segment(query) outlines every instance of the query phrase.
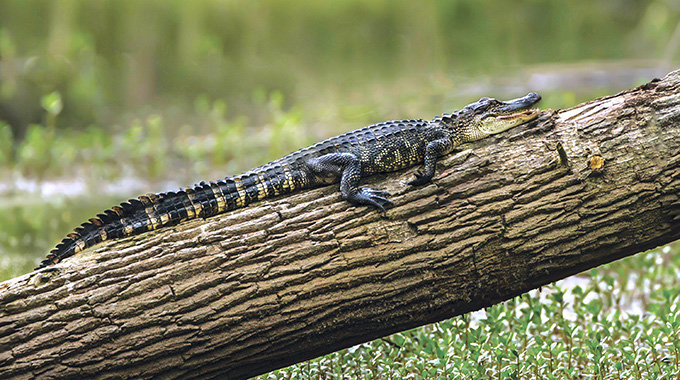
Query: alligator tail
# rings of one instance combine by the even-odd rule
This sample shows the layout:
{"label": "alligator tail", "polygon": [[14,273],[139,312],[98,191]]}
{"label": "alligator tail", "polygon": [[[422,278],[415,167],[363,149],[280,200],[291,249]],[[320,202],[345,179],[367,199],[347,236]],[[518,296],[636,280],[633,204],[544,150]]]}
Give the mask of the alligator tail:
{"label": "alligator tail", "polygon": [[304,176],[300,173],[289,174],[278,165],[261,167],[262,170],[249,172],[210,183],[202,182],[192,187],[174,192],[151,194],[128,200],[90,219],[65,237],[47,256],[41,263],[37,269],[55,264],[86,249],[104,241],[136,235],[196,218],[206,218],[222,213],[244,207],[256,201],[293,191],[304,187]]}

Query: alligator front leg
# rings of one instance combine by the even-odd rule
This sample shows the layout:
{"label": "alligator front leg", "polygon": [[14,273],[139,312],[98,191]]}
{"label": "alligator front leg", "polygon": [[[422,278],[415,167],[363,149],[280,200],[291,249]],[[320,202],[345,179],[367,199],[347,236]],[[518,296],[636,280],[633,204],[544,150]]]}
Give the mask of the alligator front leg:
{"label": "alligator front leg", "polygon": [[417,170],[414,174],[417,178],[407,183],[410,185],[416,186],[425,184],[430,182],[435,173],[436,164],[437,158],[449,153],[453,150],[454,145],[450,138],[441,138],[436,140],[429,142],[426,147],[424,159],[424,171]]}
{"label": "alligator front leg", "polygon": [[378,208],[384,212],[386,206],[390,206],[394,203],[385,197],[391,195],[387,192],[366,187],[359,188],[359,183],[361,176],[361,163],[358,157],[350,153],[332,153],[308,161],[307,166],[314,174],[320,177],[336,176],[340,176],[340,190],[343,198],[353,204],[358,204],[371,205]]}

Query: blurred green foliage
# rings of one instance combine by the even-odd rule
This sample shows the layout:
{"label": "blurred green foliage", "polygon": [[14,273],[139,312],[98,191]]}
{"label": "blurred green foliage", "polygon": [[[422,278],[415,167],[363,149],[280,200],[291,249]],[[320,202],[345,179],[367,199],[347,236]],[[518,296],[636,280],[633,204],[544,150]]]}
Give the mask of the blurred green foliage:
{"label": "blurred green foliage", "polygon": [[0,196],[0,282],[31,271],[36,265],[38,259],[43,256],[59,241],[64,237],[64,232],[69,230],[78,225],[88,218],[102,211],[102,204],[111,205],[121,200],[105,196],[98,196],[74,198],[62,196],[53,196],[46,199],[30,194],[28,195],[8,198]]}
{"label": "blurred green foliage", "polygon": [[[462,76],[502,76],[526,66],[542,63],[665,57],[680,16],[680,10],[665,0],[579,0],[563,3],[546,0],[500,2],[469,0],[384,1],[360,0],[322,2],[259,0],[82,1],[6,0],[0,4],[0,176],[18,171],[21,175],[38,178],[95,174],[103,180],[126,174],[150,179],[166,177],[168,169],[189,161],[193,167],[181,170],[193,181],[217,168],[233,173],[255,166],[325,137],[383,119],[433,115],[459,107],[473,97],[457,96]],[[545,107],[570,106],[588,95],[565,92],[543,92]]]}
{"label": "blurred green foliage", "polygon": [[[35,175],[39,178],[43,177],[53,162],[52,155],[55,137],[55,130],[52,128],[45,128],[41,125],[35,124],[31,124],[26,134],[25,138],[18,147],[17,158],[21,168],[27,173]],[[69,164],[61,160],[60,160],[60,164]]]}
{"label": "blurred green foliage", "polygon": [[[369,83],[407,77],[419,78],[441,72],[454,75],[500,73],[529,64],[631,58],[661,57],[680,16],[671,1],[607,0],[576,0],[562,3],[550,0],[518,1],[440,0],[409,1],[361,0],[311,2],[302,0],[202,1],[175,0],[123,1],[106,0],[82,1],[7,0],[0,2],[0,119],[13,124],[15,137],[22,138],[30,124],[41,122],[40,98],[60,93],[64,107],[57,124],[59,128],[84,128],[92,123],[104,128],[124,122],[120,116],[137,112],[144,104],[159,109],[178,107],[190,112],[194,98],[224,99],[234,114],[257,115],[250,95],[257,90],[280,91],[290,107],[312,97],[327,85],[347,89]],[[170,120],[173,129],[192,119],[193,111]]]}
{"label": "blurred green foliage", "polygon": [[10,126],[6,122],[0,121],[0,165],[5,166],[9,165],[12,160],[13,156],[13,134]]}

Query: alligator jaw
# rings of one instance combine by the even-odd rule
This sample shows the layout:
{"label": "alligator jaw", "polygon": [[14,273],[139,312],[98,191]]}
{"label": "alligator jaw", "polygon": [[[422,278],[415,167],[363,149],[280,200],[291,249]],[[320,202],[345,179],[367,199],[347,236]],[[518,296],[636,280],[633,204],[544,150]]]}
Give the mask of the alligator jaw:
{"label": "alligator jaw", "polygon": [[540,115],[540,110],[531,108],[542,99],[539,94],[534,93],[530,93],[523,97],[504,102],[498,102],[499,104],[491,109],[482,114],[478,123],[478,127],[481,132],[487,135],[496,134],[504,131],[508,129],[525,123],[535,119]]}
{"label": "alligator jaw", "polygon": [[526,117],[535,116],[532,118],[528,120],[530,120],[534,118],[540,113],[540,109],[531,109],[522,112],[497,116],[496,119],[501,120],[511,120],[515,118],[522,118]]}

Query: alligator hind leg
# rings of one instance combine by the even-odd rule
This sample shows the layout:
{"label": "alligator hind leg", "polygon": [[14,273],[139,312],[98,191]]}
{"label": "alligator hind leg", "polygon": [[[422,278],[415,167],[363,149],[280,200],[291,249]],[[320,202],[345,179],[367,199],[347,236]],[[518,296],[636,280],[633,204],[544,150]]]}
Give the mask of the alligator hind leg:
{"label": "alligator hind leg", "polygon": [[309,160],[307,164],[312,173],[320,177],[340,176],[340,190],[343,198],[353,204],[360,204],[371,205],[378,208],[384,212],[386,206],[390,206],[394,203],[385,197],[391,195],[387,192],[366,187],[359,188],[359,182],[361,178],[361,164],[359,159],[355,155],[348,153],[333,153]]}

